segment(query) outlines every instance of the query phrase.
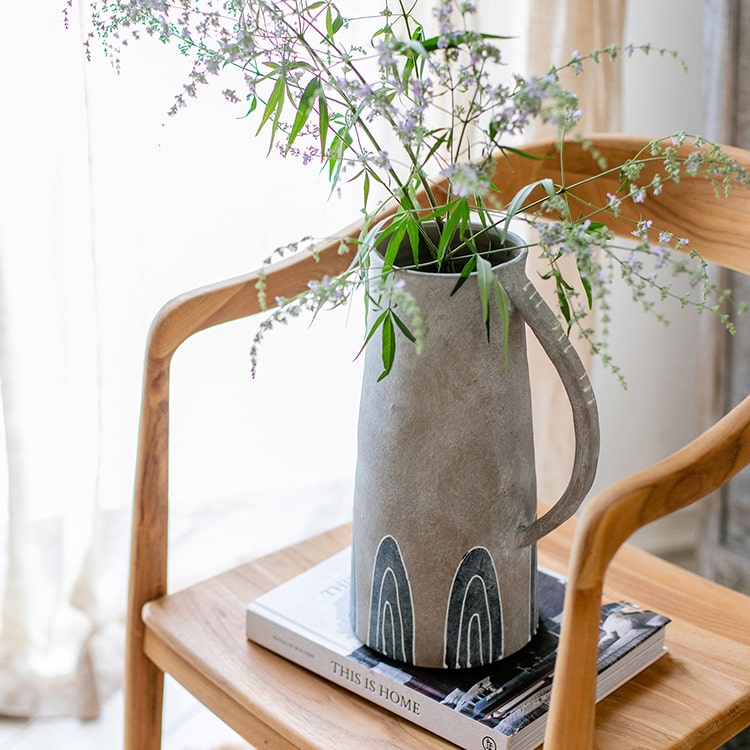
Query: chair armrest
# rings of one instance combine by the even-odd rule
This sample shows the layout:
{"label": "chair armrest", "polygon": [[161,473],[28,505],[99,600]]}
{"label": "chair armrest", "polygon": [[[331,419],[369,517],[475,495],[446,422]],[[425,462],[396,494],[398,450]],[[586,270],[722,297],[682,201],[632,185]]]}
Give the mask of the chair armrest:
{"label": "chair armrest", "polygon": [[[136,682],[145,678],[143,647],[144,628],[140,612],[146,603],[167,594],[168,491],[170,364],[176,349],[193,334],[210,327],[261,312],[262,308],[257,286],[262,273],[257,272],[200,288],[173,299],[159,311],[149,331],[144,372],[134,494],[127,623],[129,633],[127,641],[126,670],[132,676],[127,682],[132,693],[136,695],[141,688]],[[303,253],[273,265],[263,271],[266,297],[271,300],[281,296],[290,298],[305,290],[309,280],[343,272],[352,263],[353,253],[340,254],[341,240],[337,239],[316,251]],[[353,225],[342,233],[344,240],[358,237],[359,227]]]}
{"label": "chair armrest", "polygon": [[544,750],[589,750],[593,745],[595,710],[596,668],[601,600],[606,569],[618,549],[631,534],[646,524],[693,503],[720,487],[750,462],[750,395],[716,424],[678,452],[651,467],[617,482],[594,497],[584,508],[577,526],[571,554],[568,584]]}

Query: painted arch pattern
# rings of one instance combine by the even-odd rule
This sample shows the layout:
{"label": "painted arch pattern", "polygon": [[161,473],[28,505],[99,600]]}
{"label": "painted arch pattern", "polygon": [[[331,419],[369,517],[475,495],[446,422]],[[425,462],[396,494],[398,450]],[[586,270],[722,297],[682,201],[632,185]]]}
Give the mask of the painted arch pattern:
{"label": "painted arch pattern", "polygon": [[374,565],[372,595],[370,610],[369,645],[389,657],[407,663],[414,663],[414,619],[411,592],[406,571],[398,544],[392,536],[385,536],[379,545]]}
{"label": "painted arch pattern", "polygon": [[471,550],[463,559],[456,573],[450,596],[446,621],[445,664],[447,668],[469,668],[491,663],[502,657],[502,612],[496,571],[490,554],[487,549],[478,547]]}

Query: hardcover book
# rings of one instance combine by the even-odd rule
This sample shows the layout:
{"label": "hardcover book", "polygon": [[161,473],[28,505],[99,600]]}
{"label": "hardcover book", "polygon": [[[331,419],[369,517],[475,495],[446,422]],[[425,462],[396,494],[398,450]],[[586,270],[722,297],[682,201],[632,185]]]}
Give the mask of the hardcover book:
{"label": "hardcover book", "polygon": [[[457,670],[417,668],[392,661],[362,645],[352,633],[349,617],[350,549],[346,549],[251,602],[247,609],[247,638],[343,687],[452,742],[466,750],[531,750],[542,744],[547,714],[565,590],[565,578],[545,570],[539,572],[540,629],[528,646],[512,656],[488,666]],[[658,658],[664,651],[665,616],[622,602],[609,602],[602,604],[597,701],[604,697]]]}

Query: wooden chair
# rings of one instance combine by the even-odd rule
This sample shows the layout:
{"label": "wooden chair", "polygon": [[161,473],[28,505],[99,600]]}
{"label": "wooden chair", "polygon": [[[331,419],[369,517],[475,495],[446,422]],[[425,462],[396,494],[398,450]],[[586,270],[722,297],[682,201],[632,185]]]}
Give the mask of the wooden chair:
{"label": "wooden chair", "polygon": [[[542,541],[539,552],[542,565],[567,572],[570,582],[546,742],[546,750],[715,748],[750,724],[750,600],[623,543],[638,527],[704,497],[750,461],[750,400],[746,400],[710,430],[671,457],[612,486],[589,502],[580,516]],[[259,594],[349,544],[349,529],[339,528],[176,593],[167,594],[167,489],[170,359],[179,345],[195,332],[259,311],[255,273],[183,295],[162,308],[151,329],[146,360],[134,507],[125,689],[125,749],[152,750],[160,747],[163,675],[169,673],[248,741],[260,747],[282,749],[449,748],[453,745],[388,713],[246,641],[244,627],[244,606]],[[649,200],[648,211],[661,227],[691,238],[707,260],[750,274],[750,188],[735,188],[730,198],[715,200],[712,188],[702,179],[687,179]],[[606,590],[672,617],[667,633],[669,653],[598,705],[594,724],[594,665],[600,597],[606,571]],[[302,291],[309,279],[339,273],[350,261],[337,253],[338,243],[322,249],[318,262],[308,255],[278,263],[267,275],[267,299]],[[514,158],[499,160],[495,180],[509,196],[521,185],[545,176],[560,180],[557,159],[530,160]],[[595,145],[611,164],[620,163],[640,149],[644,139],[597,136]],[[597,171],[589,154],[573,143],[566,150],[567,183]],[[584,189],[590,200],[616,190],[618,177],[609,182],[590,183]],[[546,142],[528,149],[540,156],[554,156],[554,146]],[[750,153],[733,151],[739,160],[750,168]],[[619,229],[628,235],[633,226],[624,222]]]}

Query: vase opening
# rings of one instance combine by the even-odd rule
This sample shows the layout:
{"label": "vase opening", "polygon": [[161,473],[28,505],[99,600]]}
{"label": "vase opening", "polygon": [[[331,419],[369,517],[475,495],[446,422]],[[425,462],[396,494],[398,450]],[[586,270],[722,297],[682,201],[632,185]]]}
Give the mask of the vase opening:
{"label": "vase opening", "polygon": [[[477,253],[488,259],[493,267],[517,258],[523,249],[514,235],[508,235],[505,241],[501,240],[499,232],[496,228],[473,224],[467,238],[462,239],[457,234],[451,241],[446,257],[440,263],[435,257],[435,249],[440,241],[441,231],[436,222],[430,221],[423,224],[424,234],[420,233],[420,240],[416,259],[409,238],[402,240],[394,260],[394,266],[406,271],[433,274],[448,274],[461,273],[467,264]],[[383,249],[379,247],[379,254],[384,255]]]}

